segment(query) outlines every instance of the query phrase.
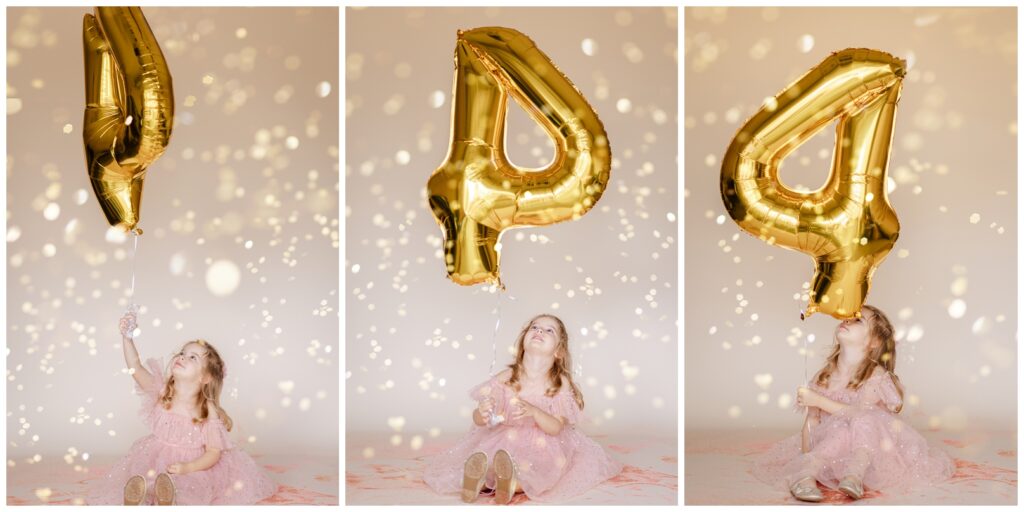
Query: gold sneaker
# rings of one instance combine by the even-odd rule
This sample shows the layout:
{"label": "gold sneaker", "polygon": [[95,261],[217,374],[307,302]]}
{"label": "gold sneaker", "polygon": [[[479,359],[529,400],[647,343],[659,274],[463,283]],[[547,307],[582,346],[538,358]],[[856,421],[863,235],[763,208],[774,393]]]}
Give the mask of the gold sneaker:
{"label": "gold sneaker", "polygon": [[818,488],[814,479],[809,477],[801,480],[793,484],[790,488],[791,494],[797,499],[801,501],[814,502],[819,502],[823,500],[824,496]]}
{"label": "gold sneaker", "polygon": [[487,468],[487,457],[485,453],[481,452],[476,452],[467,458],[464,465],[463,481],[461,495],[463,501],[467,503],[473,503],[479,495],[484,485]]}
{"label": "gold sneaker", "polygon": [[510,454],[506,451],[502,449],[495,453],[493,464],[496,479],[495,498],[496,504],[509,504],[514,496],[517,485],[517,468],[515,463]]}
{"label": "gold sneaker", "polygon": [[157,475],[155,483],[155,492],[157,504],[159,506],[166,506],[175,505],[175,496],[176,492],[174,484],[170,476],[166,473],[161,473]]}
{"label": "gold sneaker", "polygon": [[844,478],[839,484],[838,489],[851,498],[855,500],[862,498],[864,492],[861,480],[857,477],[851,475]]}
{"label": "gold sneaker", "polygon": [[126,483],[124,487],[123,505],[128,506],[141,506],[146,496],[146,481],[144,477],[140,475],[133,475]]}

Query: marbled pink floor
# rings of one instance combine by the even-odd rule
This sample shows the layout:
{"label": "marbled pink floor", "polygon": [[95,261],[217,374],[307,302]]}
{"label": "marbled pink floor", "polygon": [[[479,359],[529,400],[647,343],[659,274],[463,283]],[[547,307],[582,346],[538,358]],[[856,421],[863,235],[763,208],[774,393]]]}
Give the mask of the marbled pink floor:
{"label": "marbled pink floor", "polygon": [[[349,432],[346,441],[346,505],[464,505],[457,495],[438,495],[421,480],[425,457],[446,449],[456,440],[456,436],[449,435],[427,441],[421,450],[414,451],[407,446],[391,447],[388,442],[391,434],[386,432],[371,434]],[[561,505],[674,505],[678,503],[678,474],[677,447],[674,440],[628,440],[624,437],[593,437],[615,457],[626,465],[620,475]],[[512,505],[543,504],[533,502],[518,494]],[[365,458],[363,452],[366,447],[374,447],[373,457]],[[491,499],[482,497],[475,505],[491,505]]]}
{"label": "marbled pink floor", "polygon": [[[920,431],[928,441],[944,448],[956,461],[957,471],[949,481],[932,487],[919,489],[909,494],[890,494],[868,490],[864,498],[856,502],[837,492],[824,489],[825,499],[823,503],[835,504],[886,505],[1015,505],[1017,501],[1017,457],[1015,432],[962,432],[956,434],[938,431]],[[783,505],[800,503],[787,493],[759,481],[750,472],[751,460],[777,441],[793,433],[787,430],[742,430],[686,431],[684,443],[685,458],[684,505]]]}
{"label": "marbled pink floor", "polygon": [[[117,455],[90,457],[88,471],[75,472],[74,467],[65,463],[61,455],[53,456],[44,456],[42,462],[30,464],[15,459],[15,467],[7,467],[7,505],[83,505],[84,491],[92,480],[103,477],[109,465],[117,461]],[[322,456],[266,455],[254,457],[268,472],[279,488],[276,494],[263,501],[258,505],[339,505],[339,485],[337,455]]]}

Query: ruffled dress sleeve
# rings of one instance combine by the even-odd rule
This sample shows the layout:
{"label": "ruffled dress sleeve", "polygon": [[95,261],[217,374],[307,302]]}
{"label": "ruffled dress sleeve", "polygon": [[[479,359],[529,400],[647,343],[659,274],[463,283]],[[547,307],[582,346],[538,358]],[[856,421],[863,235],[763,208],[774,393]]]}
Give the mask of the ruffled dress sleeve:
{"label": "ruffled dress sleeve", "polygon": [[203,424],[201,429],[204,442],[205,449],[209,450],[213,449],[223,451],[233,448],[233,444],[230,439],[229,434],[224,423],[219,418],[209,417]]}
{"label": "ruffled dress sleeve", "polygon": [[858,405],[865,406],[877,406],[881,403],[889,412],[894,412],[902,406],[902,401],[895,383],[893,379],[889,373],[885,371],[876,371],[861,388],[857,398]]}
{"label": "ruffled dress sleeve", "polygon": [[564,386],[553,398],[550,403],[546,412],[556,417],[564,418],[568,425],[576,425],[580,420],[582,413],[575,399],[571,388],[567,389]]}
{"label": "ruffled dress sleeve", "polygon": [[471,388],[469,395],[474,401],[478,402],[486,398],[491,398],[494,402],[496,409],[500,409],[506,398],[506,387],[498,378],[496,374],[488,380]]}
{"label": "ruffled dress sleeve", "polygon": [[149,423],[158,405],[166,383],[163,368],[163,361],[160,359],[151,358],[146,360],[145,365],[152,376],[150,384],[143,386],[133,379],[135,383],[135,393],[140,396],[141,400],[140,416]]}

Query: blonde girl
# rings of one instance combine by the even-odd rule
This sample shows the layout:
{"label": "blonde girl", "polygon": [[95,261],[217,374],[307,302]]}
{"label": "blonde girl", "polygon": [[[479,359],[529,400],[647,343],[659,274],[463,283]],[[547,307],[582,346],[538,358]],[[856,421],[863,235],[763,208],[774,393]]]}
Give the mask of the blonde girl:
{"label": "blonde girl", "polygon": [[423,479],[439,493],[460,493],[464,502],[475,502],[483,489],[493,493],[497,504],[508,504],[518,491],[538,501],[559,501],[580,494],[621,471],[622,465],[609,457],[601,447],[578,428],[585,402],[579,388],[573,380],[568,333],[563,322],[553,315],[543,314],[533,318],[523,328],[516,339],[515,358],[508,368],[469,391],[476,404],[471,431],[453,447],[430,460]]}

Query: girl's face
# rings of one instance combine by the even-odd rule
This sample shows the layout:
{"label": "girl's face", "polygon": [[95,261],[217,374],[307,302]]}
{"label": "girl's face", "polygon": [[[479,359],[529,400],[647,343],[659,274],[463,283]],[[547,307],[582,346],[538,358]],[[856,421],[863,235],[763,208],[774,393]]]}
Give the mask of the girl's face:
{"label": "girl's face", "polygon": [[868,310],[863,309],[861,318],[854,318],[845,320],[838,325],[835,332],[835,335],[840,345],[841,349],[866,353],[871,341],[871,324],[874,314]]}
{"label": "girl's face", "polygon": [[555,357],[560,341],[560,329],[557,323],[554,319],[547,317],[541,317],[534,320],[529,327],[526,335],[523,340],[525,352],[537,355]]}
{"label": "girl's face", "polygon": [[198,344],[194,343],[189,343],[177,354],[172,358],[171,373],[176,379],[183,382],[194,381],[198,381],[202,378],[205,364],[206,351]]}

